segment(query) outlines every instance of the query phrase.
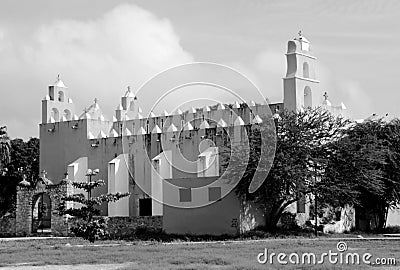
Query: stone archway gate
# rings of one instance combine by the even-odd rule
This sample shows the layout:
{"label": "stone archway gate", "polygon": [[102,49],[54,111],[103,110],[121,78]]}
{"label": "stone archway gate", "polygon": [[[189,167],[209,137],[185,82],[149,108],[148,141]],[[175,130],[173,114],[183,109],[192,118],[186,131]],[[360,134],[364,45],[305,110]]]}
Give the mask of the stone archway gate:
{"label": "stone archway gate", "polygon": [[33,234],[32,228],[33,208],[34,198],[43,193],[49,195],[51,202],[51,234],[55,236],[68,236],[68,224],[66,216],[59,216],[57,208],[64,196],[72,194],[73,190],[71,182],[67,180],[63,180],[58,184],[54,184],[49,180],[43,177],[38,180],[38,181],[35,187],[19,185],[17,189],[16,222],[16,236],[28,236]]}

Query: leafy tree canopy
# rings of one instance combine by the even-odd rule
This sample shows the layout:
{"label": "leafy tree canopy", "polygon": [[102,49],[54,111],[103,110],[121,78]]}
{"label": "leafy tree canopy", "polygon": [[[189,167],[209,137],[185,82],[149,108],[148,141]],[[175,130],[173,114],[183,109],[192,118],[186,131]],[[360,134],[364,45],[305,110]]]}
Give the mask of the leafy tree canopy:
{"label": "leafy tree canopy", "polygon": [[16,188],[19,182],[21,182],[25,174],[26,179],[34,185],[39,176],[39,138],[31,138],[26,142],[19,138],[10,140],[10,160],[5,167],[4,165],[3,171],[0,175],[0,216],[8,212],[13,212],[15,209],[15,204]]}
{"label": "leafy tree canopy", "polygon": [[[103,217],[98,217],[100,214],[99,206],[104,203],[117,201],[120,199],[130,195],[130,193],[111,193],[105,194],[95,197],[90,196],[92,190],[105,184],[103,180],[91,180],[87,182],[73,182],[72,184],[74,188],[82,189],[86,191],[88,195],[80,194],[75,194],[63,197],[63,203],[58,208],[60,215],[70,215],[77,218],[76,223],[72,226],[71,230],[77,237],[81,237],[92,242],[96,240],[104,238],[108,236],[106,219]],[[78,203],[82,206],[79,207],[67,207],[68,202]]]}

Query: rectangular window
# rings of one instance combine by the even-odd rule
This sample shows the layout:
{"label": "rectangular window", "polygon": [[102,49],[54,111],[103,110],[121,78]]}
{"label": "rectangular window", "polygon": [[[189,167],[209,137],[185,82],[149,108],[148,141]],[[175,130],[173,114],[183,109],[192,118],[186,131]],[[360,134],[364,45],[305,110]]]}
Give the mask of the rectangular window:
{"label": "rectangular window", "polygon": [[154,170],[158,173],[160,173],[160,160],[153,160],[153,162]]}
{"label": "rectangular window", "polygon": [[142,216],[152,216],[152,199],[150,198],[142,198],[144,199],[139,199],[139,215]]}
{"label": "rectangular window", "polygon": [[190,202],[192,201],[191,190],[190,188],[183,188],[179,189],[179,196],[180,202]]}
{"label": "rectangular window", "polygon": [[221,187],[209,187],[208,190],[209,201],[217,201],[221,199]]}

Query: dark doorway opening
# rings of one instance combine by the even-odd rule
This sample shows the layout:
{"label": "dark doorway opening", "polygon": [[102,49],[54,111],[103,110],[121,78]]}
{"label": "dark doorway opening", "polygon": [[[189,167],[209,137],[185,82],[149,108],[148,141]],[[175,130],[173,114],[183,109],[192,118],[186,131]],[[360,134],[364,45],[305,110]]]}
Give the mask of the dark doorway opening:
{"label": "dark doorway opening", "polygon": [[152,199],[150,198],[142,198],[144,199],[139,199],[139,215],[142,216],[152,216]]}
{"label": "dark doorway opening", "polygon": [[51,232],[51,200],[48,194],[45,193],[41,193],[34,196],[32,202],[32,232],[41,233]]}

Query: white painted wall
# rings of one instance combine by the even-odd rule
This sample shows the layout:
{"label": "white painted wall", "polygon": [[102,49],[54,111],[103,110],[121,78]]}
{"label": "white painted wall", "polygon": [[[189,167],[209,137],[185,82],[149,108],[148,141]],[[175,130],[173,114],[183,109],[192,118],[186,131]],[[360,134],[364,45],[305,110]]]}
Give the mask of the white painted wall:
{"label": "white painted wall", "polygon": [[208,177],[219,176],[219,158],[218,147],[209,147],[199,155],[199,159],[197,161],[197,176],[200,177]]}
{"label": "white painted wall", "polygon": [[400,209],[390,209],[388,213],[387,222],[386,226],[400,226]]}
{"label": "white painted wall", "polygon": [[159,215],[163,215],[163,179],[172,178],[172,168],[171,164],[172,160],[172,151],[166,151],[161,153],[152,159],[153,166],[152,167],[151,189],[152,203],[152,215],[154,216]]}
{"label": "white painted wall", "polygon": [[[72,163],[67,166],[68,179],[73,182],[87,182],[86,173],[88,169],[88,158],[86,157],[81,157],[76,160]],[[87,194],[86,191],[82,189],[74,188],[73,194],[78,194],[80,193],[84,194],[87,198]],[[73,206],[75,208],[80,208],[82,205],[79,203],[74,203],[68,202],[66,206],[69,208]]]}
{"label": "white painted wall", "polygon": [[[123,193],[129,192],[129,171],[127,163],[128,158],[128,154],[120,154],[115,158],[108,163],[108,193],[116,193],[118,192]],[[115,202],[109,202],[108,207],[108,216],[129,216],[129,197],[125,197]]]}

